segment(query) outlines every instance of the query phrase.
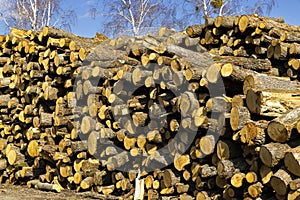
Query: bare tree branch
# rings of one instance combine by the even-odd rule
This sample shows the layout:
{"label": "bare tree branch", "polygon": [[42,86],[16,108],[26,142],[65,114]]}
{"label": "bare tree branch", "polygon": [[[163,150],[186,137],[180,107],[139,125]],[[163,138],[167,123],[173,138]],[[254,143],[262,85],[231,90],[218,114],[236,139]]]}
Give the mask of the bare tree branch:
{"label": "bare tree branch", "polygon": [[70,27],[69,25],[73,22],[76,17],[75,13],[73,11],[69,10],[62,9],[61,4],[61,0],[12,0],[14,1],[8,0],[0,0],[1,8],[0,7],[1,18],[5,24],[8,28],[15,27],[25,29],[41,30],[45,26],[61,26]]}

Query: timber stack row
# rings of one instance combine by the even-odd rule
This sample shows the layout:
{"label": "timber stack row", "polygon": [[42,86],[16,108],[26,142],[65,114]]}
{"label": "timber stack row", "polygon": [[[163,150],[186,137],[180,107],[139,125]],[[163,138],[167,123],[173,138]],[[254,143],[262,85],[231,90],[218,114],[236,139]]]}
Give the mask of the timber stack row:
{"label": "timber stack row", "polygon": [[[46,26],[40,33],[13,29],[9,35],[1,37],[1,53],[0,62],[2,71],[0,85],[1,128],[0,137],[0,179],[2,183],[26,184],[41,189],[59,192],[64,189],[83,191],[91,190],[112,199],[117,197],[130,198],[138,194],[140,199],[273,199],[297,199],[300,195],[300,122],[300,110],[298,72],[300,57],[300,27],[284,24],[282,20],[251,15],[243,16],[208,18],[205,25],[194,25],[181,32],[163,28],[155,35],[107,39],[103,36],[88,39]],[[138,176],[140,181],[135,182]]]}

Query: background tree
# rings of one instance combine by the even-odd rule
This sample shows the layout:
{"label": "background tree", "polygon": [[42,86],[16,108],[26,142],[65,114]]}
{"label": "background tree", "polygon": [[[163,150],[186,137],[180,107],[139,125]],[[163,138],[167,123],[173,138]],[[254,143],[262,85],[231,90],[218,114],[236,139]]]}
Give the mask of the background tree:
{"label": "background tree", "polygon": [[60,0],[0,0],[0,16],[3,21],[8,28],[15,27],[25,29],[39,30],[46,26],[55,26],[61,28],[71,29],[71,24],[75,23],[76,17],[74,10],[62,9]]}
{"label": "background tree", "polygon": [[231,15],[250,14],[256,13],[261,15],[265,14],[269,14],[270,10],[277,4],[276,0],[242,0],[244,1],[238,0],[182,0],[185,2],[183,8],[185,14],[184,18],[188,19],[193,22],[198,21],[207,17],[211,17]]}
{"label": "background tree", "polygon": [[105,0],[103,1],[98,1],[97,6],[90,9],[90,15],[94,18],[99,15],[105,18],[105,22],[103,28],[103,32],[108,35],[116,36],[121,34],[130,35],[139,35],[157,29],[162,26],[173,27],[175,28],[181,25],[179,20],[177,18],[177,2],[173,0],[111,0],[109,1]]}

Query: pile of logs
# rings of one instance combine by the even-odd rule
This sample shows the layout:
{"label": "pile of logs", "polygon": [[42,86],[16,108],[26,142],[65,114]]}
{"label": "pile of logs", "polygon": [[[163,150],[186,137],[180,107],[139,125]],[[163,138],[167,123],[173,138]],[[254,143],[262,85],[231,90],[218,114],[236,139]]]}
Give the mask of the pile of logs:
{"label": "pile of logs", "polygon": [[59,192],[64,189],[73,189],[79,191],[91,190],[111,198],[118,196],[133,199],[257,199],[300,199],[300,191],[300,87],[298,72],[300,64],[300,27],[285,24],[282,19],[262,17],[255,15],[209,18],[204,25],[193,25],[180,32],[162,27],[156,35],[108,39],[100,34],[94,38],[84,38],[47,26],[40,32],[12,29],[9,35],[0,37],[0,89],[0,183],[24,184],[41,189]]}

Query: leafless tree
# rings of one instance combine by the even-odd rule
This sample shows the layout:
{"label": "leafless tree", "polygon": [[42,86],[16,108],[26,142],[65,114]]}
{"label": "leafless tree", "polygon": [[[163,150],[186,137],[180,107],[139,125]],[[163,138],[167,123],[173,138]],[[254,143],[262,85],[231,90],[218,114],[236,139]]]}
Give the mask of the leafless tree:
{"label": "leafless tree", "polygon": [[91,17],[95,17],[99,14],[105,18],[104,28],[103,32],[109,35],[115,36],[121,34],[139,35],[152,30],[149,29],[154,29],[163,26],[169,27],[180,24],[176,17],[176,6],[174,5],[175,1],[169,0],[109,0],[111,1],[106,0],[104,1],[98,1],[98,5],[90,10]]}
{"label": "leafless tree", "polygon": [[271,10],[276,4],[276,0],[242,0],[244,1],[236,0],[182,0],[185,2],[183,6],[186,14],[185,17],[190,18],[190,21],[194,21],[196,19],[200,20],[209,17],[213,17],[225,15],[253,14],[253,13],[262,14],[268,14]]}
{"label": "leafless tree", "polygon": [[38,30],[42,29],[42,27],[46,26],[50,26],[63,27],[70,30],[70,25],[75,23],[76,17],[74,10],[66,10],[61,7],[61,0],[0,0],[0,17],[8,28],[15,27],[25,29],[29,29]]}

